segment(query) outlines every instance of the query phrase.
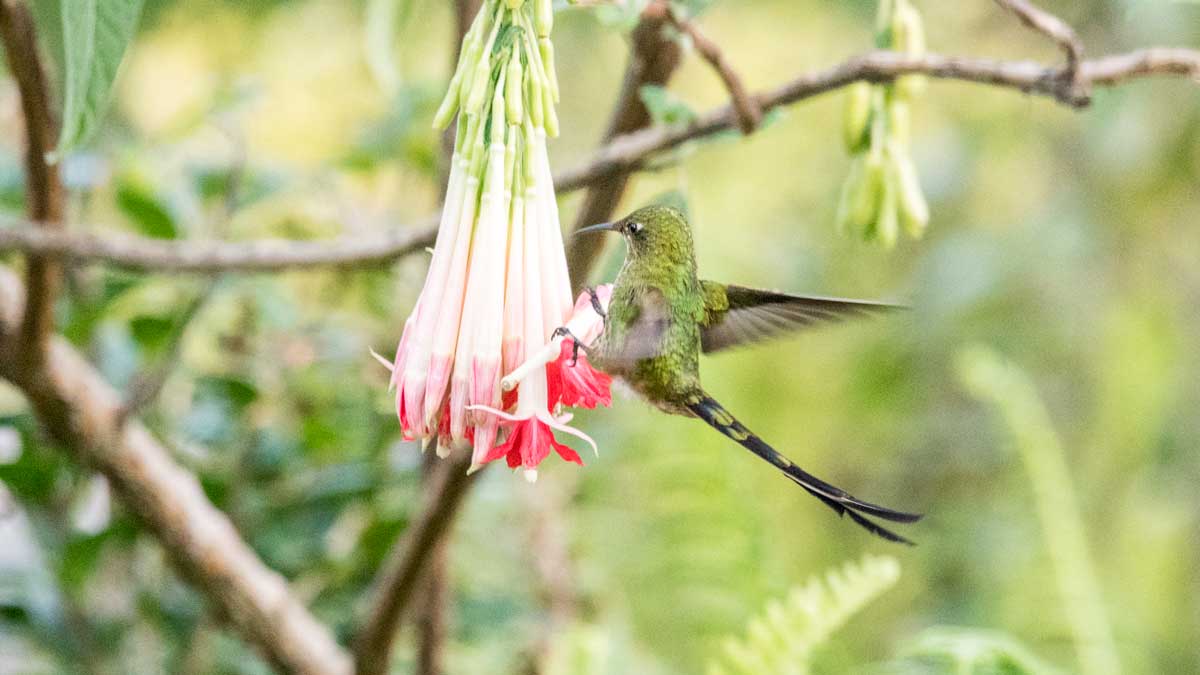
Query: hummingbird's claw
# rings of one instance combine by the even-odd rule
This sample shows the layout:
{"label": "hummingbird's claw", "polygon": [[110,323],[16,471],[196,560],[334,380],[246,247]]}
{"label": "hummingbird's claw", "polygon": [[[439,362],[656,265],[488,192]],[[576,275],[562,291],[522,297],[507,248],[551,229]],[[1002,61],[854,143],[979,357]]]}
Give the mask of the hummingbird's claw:
{"label": "hummingbird's claw", "polygon": [[570,367],[575,367],[578,361],[579,352],[582,348],[586,354],[588,347],[581,342],[566,326],[560,326],[553,331],[552,338],[562,336],[568,338],[572,341],[572,358],[569,364]]}

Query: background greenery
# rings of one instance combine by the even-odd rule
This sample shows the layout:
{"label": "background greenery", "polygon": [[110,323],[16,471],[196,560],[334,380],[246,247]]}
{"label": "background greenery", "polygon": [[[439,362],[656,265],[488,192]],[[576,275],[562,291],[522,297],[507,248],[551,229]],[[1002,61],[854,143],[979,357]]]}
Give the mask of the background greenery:
{"label": "background greenery", "polygon": [[[709,389],[750,426],[810,470],[872,500],[930,514],[911,534],[921,545],[908,550],[869,538],[701,424],[652,412],[629,395],[579,419],[603,450],[582,469],[551,462],[535,487],[501,469],[489,470],[470,498],[453,539],[451,673],[515,672],[545,625],[530,538],[543,490],[555,494],[582,608],[574,626],[554,640],[562,673],[695,673],[766,604],[815,574],[871,551],[898,559],[901,577],[815,654],[818,673],[919,668],[893,661],[925,629],[943,624],[995,631],[1066,672],[1078,668],[1027,473],[997,415],[963,386],[954,363],[965,344],[988,344],[1029,374],[1062,441],[1122,664],[1127,673],[1200,672],[1200,421],[1200,237],[1200,99],[1194,86],[1171,80],[1096,92],[1094,107],[1081,113],[1007,91],[934,81],[914,110],[914,153],[934,214],[927,236],[889,251],[833,233],[833,211],[846,166],[837,94],[791,108],[749,140],[728,136],[681,152],[677,162],[637,178],[622,211],[671,191],[687,202],[705,275],[750,285],[910,302],[908,314],[827,329],[704,362]],[[421,221],[438,207],[439,137],[428,127],[452,58],[447,2],[406,1],[394,35],[365,31],[368,3],[325,0],[242,2],[149,0],[106,127],[94,141],[64,159],[74,219],[167,238],[319,237]],[[160,399],[145,416],[265,560],[284,573],[321,618],[346,632],[355,602],[417,502],[420,459],[416,446],[399,442],[385,375],[366,350],[389,353],[422,281],[424,260],[415,257],[380,269],[205,279],[77,269],[59,323],[118,388],[151,363],[178,360]],[[0,672],[265,672],[265,665],[219,625],[98,481],[46,445],[17,394],[0,388]],[[874,3],[800,0],[714,3],[701,20],[754,90],[776,85],[804,70],[829,65],[869,47]],[[566,168],[587,158],[605,124],[627,54],[618,14],[568,9],[556,21],[563,135],[551,147],[555,167]],[[1096,53],[1149,44],[1200,45],[1200,6],[1148,1],[1074,3],[1066,16]],[[1055,59],[1055,50],[989,2],[923,3],[931,48],[942,53]],[[7,78],[0,87],[0,203],[14,211],[22,205],[17,93]],[[669,89],[697,111],[724,101],[714,73],[692,55]],[[170,339],[198,298],[204,298],[174,359]],[[610,277],[624,252],[617,246],[599,276]],[[396,670],[407,672],[411,635]],[[561,200],[568,221],[578,196]]]}

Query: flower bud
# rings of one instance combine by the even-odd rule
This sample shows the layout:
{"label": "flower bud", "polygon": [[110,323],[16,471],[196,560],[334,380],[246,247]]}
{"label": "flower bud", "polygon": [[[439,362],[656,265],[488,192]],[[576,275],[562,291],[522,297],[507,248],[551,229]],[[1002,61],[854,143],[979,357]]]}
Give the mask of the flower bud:
{"label": "flower bud", "polygon": [[539,37],[538,44],[541,59],[546,80],[548,84],[555,102],[560,101],[558,80],[556,70],[553,44],[551,42],[548,37]]}
{"label": "flower bud", "polygon": [[851,199],[851,206],[849,222],[854,230],[862,230],[871,226],[878,218],[885,182],[885,168],[882,155],[874,152],[867,155],[864,162],[862,177]]}
{"label": "flower bud", "polygon": [[891,248],[896,244],[899,232],[899,226],[897,212],[897,194],[896,181],[892,171],[885,169],[882,173],[882,191],[876,221],[872,228],[868,229],[868,238],[872,233],[886,247]]}
{"label": "flower bud", "polygon": [[837,231],[845,235],[857,226],[852,220],[852,213],[854,209],[854,200],[857,195],[857,191],[863,179],[865,157],[857,156],[852,159],[848,174],[842,185],[837,206],[835,220]]}
{"label": "flower bud", "polygon": [[929,207],[920,184],[916,167],[908,155],[901,152],[891,153],[892,167],[897,196],[897,203],[901,224],[910,236],[919,237],[923,234],[930,217]]}
{"label": "flower bud", "polygon": [[871,84],[859,80],[848,87],[843,124],[843,139],[847,149],[852,154],[860,151],[865,148],[870,138],[869,134],[872,102],[871,98]]}
{"label": "flower bud", "polygon": [[522,123],[524,115],[523,104],[523,81],[521,64],[519,54],[513,53],[508,62],[505,85],[505,91],[504,95],[507,108],[506,115],[508,123],[518,125]]}
{"label": "flower bud", "polygon": [[537,36],[540,38],[549,36],[552,30],[553,24],[553,9],[552,0],[534,0],[535,4],[535,25]]}

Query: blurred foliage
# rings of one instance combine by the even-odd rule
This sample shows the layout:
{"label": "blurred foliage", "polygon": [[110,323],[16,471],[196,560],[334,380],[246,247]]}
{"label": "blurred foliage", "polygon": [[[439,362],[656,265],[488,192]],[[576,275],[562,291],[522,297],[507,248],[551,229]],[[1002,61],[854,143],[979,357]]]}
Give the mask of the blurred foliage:
{"label": "blurred foliage", "polygon": [[[898,558],[904,575],[815,654],[813,672],[1030,673],[1075,669],[1070,627],[1051,592],[1056,580],[1025,472],[988,408],[961,389],[953,365],[963,345],[979,342],[1010,356],[1036,389],[1061,441],[1124,673],[1200,672],[1200,491],[1200,352],[1193,348],[1200,333],[1200,109],[1195,88],[1182,81],[1146,81],[1096,93],[1094,107],[1080,113],[1009,91],[933,81],[912,116],[911,154],[928,195],[932,222],[925,239],[886,250],[831,233],[839,186],[846,173],[840,96],[821,97],[776,115],[772,124],[748,139],[693,144],[637,178],[620,211],[665,195],[690,210],[704,276],[763,287],[907,301],[914,309],[903,316],[822,329],[788,341],[704,361],[705,384],[739,417],[803,466],[858,495],[929,515],[911,534],[921,545],[903,550],[869,538],[701,424],[652,411],[628,395],[577,420],[603,448],[583,469],[550,464],[535,487],[499,468],[486,471],[462,514],[452,553],[453,602],[449,673],[515,672],[549,628],[529,534],[538,515],[525,492],[575,484],[560,512],[580,609],[575,623],[552,637],[551,673],[695,673],[767,603],[818,572],[873,551]],[[101,234],[121,230],[177,239],[318,238],[420,224],[440,203],[440,138],[429,126],[451,66],[453,18],[447,2],[397,0],[393,38],[368,35],[373,1],[148,0],[104,126],[84,149],[62,157],[74,219]],[[209,284],[193,276],[134,274],[95,267],[73,269],[59,325],[119,389],[169,358],[175,335],[182,340],[170,377],[144,418],[252,545],[344,639],[375,570],[418,503],[420,452],[399,439],[384,372],[368,355],[391,351],[422,281],[426,260],[418,255],[386,267],[222,278],[182,332],[181,323]],[[266,673],[267,666],[215,618],[105,486],[38,431],[19,395],[0,389],[0,668],[28,672]],[[871,40],[875,2],[706,2],[701,24],[756,92],[851,55]],[[564,7],[555,21],[563,135],[552,144],[554,166],[565,169],[589,157],[619,86],[636,1],[588,9]],[[1191,3],[1093,0],[1062,9],[1095,54],[1150,44],[1200,46],[1200,6]],[[921,3],[932,51],[995,58],[1058,59],[1056,50],[989,2]],[[692,54],[660,98],[662,114],[707,110],[727,98],[712,70]],[[16,212],[22,198],[16,90],[0,84],[0,206]],[[411,672],[414,635],[403,634],[395,671]],[[624,250],[615,243],[596,278],[614,273]],[[578,197],[563,197],[563,221],[569,222]]]}

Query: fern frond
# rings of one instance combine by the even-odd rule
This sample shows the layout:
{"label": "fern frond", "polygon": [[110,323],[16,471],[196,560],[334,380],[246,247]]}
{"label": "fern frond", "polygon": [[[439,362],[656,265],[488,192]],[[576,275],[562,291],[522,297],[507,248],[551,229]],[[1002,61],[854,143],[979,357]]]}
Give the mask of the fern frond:
{"label": "fern frond", "polygon": [[749,621],[745,638],[730,638],[724,643],[722,653],[709,662],[708,675],[807,675],[812,652],[852,616],[898,580],[900,571],[899,563],[892,557],[866,556],[861,561],[847,563],[792,589],[785,601],[773,600],[768,603],[763,613]]}

